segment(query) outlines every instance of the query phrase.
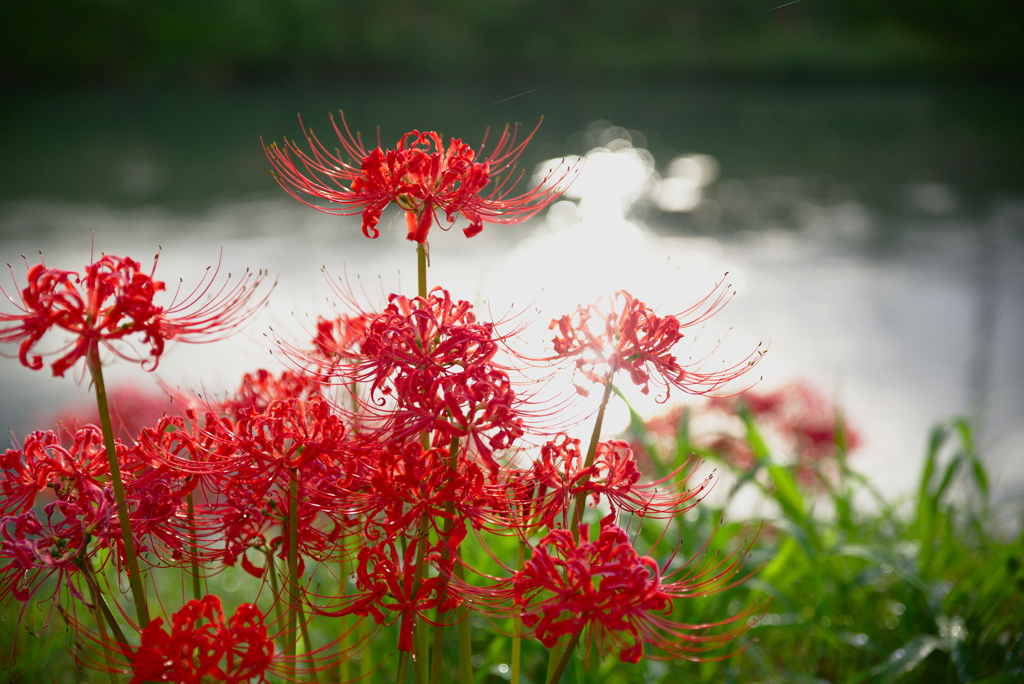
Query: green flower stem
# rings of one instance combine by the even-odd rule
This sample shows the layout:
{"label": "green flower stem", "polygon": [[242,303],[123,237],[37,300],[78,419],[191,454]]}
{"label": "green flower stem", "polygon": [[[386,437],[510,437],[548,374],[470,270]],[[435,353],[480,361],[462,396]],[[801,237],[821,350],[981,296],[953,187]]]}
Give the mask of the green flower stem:
{"label": "green flower stem", "polygon": [[129,519],[125,494],[114,439],[108,403],[99,355],[98,343],[93,342],[88,357],[88,365],[92,375],[105,445],[108,458],[115,501],[124,545],[130,585],[136,609],[136,613],[140,629],[144,629],[149,623],[149,613]]}
{"label": "green flower stem", "polygon": [[280,600],[281,594],[276,567],[276,563],[272,551],[268,550],[265,552],[267,556],[268,570],[270,577],[272,593],[275,599],[273,604],[277,623],[280,624],[283,622],[283,618]]}
{"label": "green flower stem", "polygon": [[103,624],[103,617],[110,627],[117,641],[125,648],[129,648],[128,642],[125,636],[104,599],[102,590],[94,572],[88,562],[82,562],[80,567],[85,577],[96,606],[96,612],[98,626],[105,637],[105,630]]}
{"label": "green flower stem", "polygon": [[196,601],[200,600],[202,593],[202,580],[201,567],[196,561],[198,550],[196,538],[195,519],[195,513],[193,497],[191,490],[187,495],[186,499],[187,503],[187,517],[189,528],[189,539],[190,551],[193,561],[191,564],[191,569],[193,597]]}
{"label": "green flower stem", "polygon": [[[443,650],[445,612],[438,608],[435,612],[434,641],[430,684],[440,684],[441,678],[441,661]],[[445,519],[441,536],[443,540],[447,540],[450,536],[454,512],[454,502],[448,501],[445,505],[445,510],[449,517]],[[457,469],[459,443],[457,438],[452,438],[449,450],[449,468],[453,470]],[[442,546],[442,563],[448,561],[450,557],[448,546]],[[442,591],[441,601],[445,602],[447,595],[446,586]],[[472,684],[471,680],[462,684]]]}
{"label": "green flower stem", "polygon": [[547,670],[544,681],[553,681],[554,673],[565,652],[569,637],[563,636],[558,639],[553,647],[549,651],[549,656]]}
{"label": "green flower stem", "polygon": [[373,658],[371,636],[374,626],[373,621],[368,617],[364,617],[360,619],[360,638],[361,642],[360,665],[360,676],[365,679],[373,670]]}
{"label": "green flower stem", "polygon": [[[605,380],[605,387],[596,418],[595,423],[583,468],[585,470],[591,467],[595,459],[597,447],[599,442],[606,408],[614,387],[612,381],[614,373],[610,372]],[[571,528],[575,542],[579,543],[579,525],[581,521],[587,492],[580,491],[576,494],[574,510],[571,520]],[[589,480],[589,474],[581,479],[578,486],[583,488]]]}
{"label": "green flower stem", "polygon": [[[339,622],[340,626],[339,659],[338,665],[335,671],[336,679],[341,682],[346,682],[350,680],[349,650],[351,646],[351,633],[349,616],[347,614],[340,617]],[[350,573],[347,564],[348,536],[343,534],[339,548],[339,580],[338,593],[339,597],[347,593],[348,578]]]}
{"label": "green flower stem", "polygon": [[562,653],[557,665],[548,680],[548,684],[558,684],[566,668],[570,658],[574,652],[578,644],[582,632],[582,628],[572,638],[568,645]]}
{"label": "green flower stem", "polygon": [[[429,666],[429,655],[427,645],[427,627],[419,615],[415,616],[413,641],[414,645],[415,665],[413,672],[414,684],[426,684],[429,680],[430,673]],[[420,520],[420,533],[417,546],[412,594],[415,597],[421,587],[426,569],[424,562],[428,547],[428,518],[425,511]]]}
{"label": "green flower stem", "polygon": [[[97,590],[90,581],[89,585],[95,612],[95,621],[99,632],[104,641],[103,646],[104,655],[110,668],[108,675],[112,684],[119,684],[119,679],[116,673],[116,665],[107,640],[107,632],[104,619],[103,610],[109,611]],[[125,642],[120,642],[122,646],[126,646]]]}
{"label": "green flower stem", "polygon": [[428,264],[427,262],[426,245],[421,243],[417,245],[418,294],[421,298],[426,298],[427,294],[427,283],[426,272]]}
{"label": "green flower stem", "polygon": [[[510,680],[511,684],[519,684],[521,661],[522,631],[521,618],[517,616],[513,616],[513,634],[511,668],[511,676]],[[523,570],[525,563],[526,542],[524,538],[518,541],[516,571],[520,572]]]}
{"label": "green flower stem", "polygon": [[316,669],[315,655],[308,629],[309,622],[306,618],[301,606],[297,606],[297,611],[303,642],[305,652],[309,669],[309,673],[312,679],[313,684],[318,684],[318,677]]}
{"label": "green flower stem", "polygon": [[[468,614],[469,610],[468,605],[464,604],[456,609],[459,658],[459,670],[460,684],[469,684],[473,683],[472,649],[471,634]],[[456,561],[454,565],[454,575],[461,581],[465,581],[464,569],[461,562],[461,549],[456,552]]]}
{"label": "green flower stem", "polygon": [[[610,369],[604,383],[604,390],[597,414],[583,469],[586,470],[592,466],[596,456],[597,447],[599,443],[606,408],[614,389],[613,380],[614,370]],[[550,649],[547,676],[548,682],[557,682],[565,668],[569,655],[580,638],[578,633],[567,647],[563,637]],[[570,525],[575,543],[579,544],[579,526],[585,504],[586,493],[581,491],[576,494]],[[583,487],[589,480],[589,475],[580,479],[578,487]]]}
{"label": "green flower stem", "polygon": [[409,658],[409,653],[405,651],[400,651],[399,654],[398,671],[397,673],[396,684],[406,684],[407,678]]}
{"label": "green flower stem", "polygon": [[287,667],[289,679],[293,679],[295,672],[295,657],[298,638],[296,634],[297,630],[299,591],[297,539],[298,531],[298,473],[297,468],[291,468],[288,523],[289,527],[288,564],[289,575],[287,592],[289,596],[288,611],[287,645],[286,654],[289,657]]}

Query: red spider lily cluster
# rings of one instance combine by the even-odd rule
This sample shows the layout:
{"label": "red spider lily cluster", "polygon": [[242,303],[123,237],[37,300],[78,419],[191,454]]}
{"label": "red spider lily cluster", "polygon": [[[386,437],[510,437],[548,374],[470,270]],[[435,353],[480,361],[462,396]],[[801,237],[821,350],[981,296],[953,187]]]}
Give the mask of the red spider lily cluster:
{"label": "red spider lily cluster", "polygon": [[[43,368],[42,354],[30,355],[34,347],[51,331],[64,334],[69,338],[56,350],[47,354],[59,356],[51,365],[53,375],[61,376],[80,359],[98,353],[99,344],[119,357],[139,362],[148,370],[155,369],[168,341],[207,342],[236,329],[255,313],[262,301],[251,302],[252,291],[264,279],[264,274],[247,273],[232,287],[229,279],[215,291],[213,287],[219,269],[187,295],[178,292],[170,304],[162,307],[154,303],[155,295],[165,290],[165,284],[153,278],[159,255],[154,258],[153,267],[147,275],[139,263],[130,258],[105,255],[89,265],[80,273],[48,267],[42,262],[28,268],[26,286],[20,292],[20,303],[4,290],[0,289],[20,312],[12,314],[0,313],[0,342],[19,342],[18,358],[23,365],[34,370]],[[129,339],[135,337],[149,349],[125,351]]]}
{"label": "red spider lily cluster", "polygon": [[230,619],[225,619],[220,600],[216,596],[208,595],[199,600],[192,600],[172,616],[170,634],[158,617],[142,631],[139,646],[134,656],[134,676],[128,684],[141,684],[148,681],[163,681],[196,684],[209,680],[240,684],[251,682],[266,682],[265,674],[273,659],[274,648],[260,611],[253,604],[241,604]]}
{"label": "red spider lily cluster", "polygon": [[468,238],[480,234],[484,222],[503,224],[518,223],[536,214],[562,192],[572,170],[517,195],[513,194],[523,175],[514,172],[514,164],[536,131],[517,144],[516,129],[506,129],[486,159],[480,161],[472,148],[458,139],[451,139],[446,149],[440,135],[434,132],[412,131],[401,137],[394,149],[384,149],[379,145],[368,153],[360,136],[352,134],[343,116],[341,130],[332,117],[332,125],[343,148],[331,153],[310,130],[306,136],[311,150],[307,154],[293,141],[285,141],[283,148],[273,144],[264,149],[273,166],[278,183],[293,197],[317,210],[336,215],[362,215],[362,232],[372,239],[379,235],[377,225],[385,208],[392,203],[404,210],[409,240],[426,244],[430,229],[438,220],[435,212],[443,211],[450,227],[459,215],[470,222],[463,232]]}
{"label": "red spider lily cluster", "polygon": [[[677,357],[685,330],[715,314],[729,298],[726,284],[680,315],[660,315],[625,291],[552,320],[551,353],[539,359],[517,351],[517,331],[478,319],[471,305],[439,287],[415,297],[392,294],[378,311],[368,306],[318,319],[307,341],[280,345],[291,368],[247,374],[235,393],[215,399],[177,393],[172,412],[115,442],[105,409],[98,345],[154,368],[168,340],[196,341],[233,330],[253,313],[252,291],[262,276],[219,291],[204,305],[209,283],[165,308],[152,303],[162,286],[130,259],[104,256],[81,275],[34,265],[14,314],[0,314],[0,341],[19,342],[21,363],[38,370],[43,360],[29,353],[50,329],[69,335],[52,369],[58,376],[85,355],[97,384],[102,428],[89,424],[33,433],[0,457],[0,588],[10,601],[47,603],[94,644],[89,663],[104,670],[131,672],[132,681],[264,681],[271,671],[293,679],[334,667],[351,655],[346,643],[310,644],[310,620],[357,619],[364,625],[397,625],[400,679],[412,653],[425,678],[427,631],[468,627],[467,609],[515,621],[518,638],[533,638],[555,650],[584,641],[634,664],[650,646],[656,657],[703,659],[744,632],[764,605],[758,603],[728,618],[693,624],[672,621],[673,602],[730,588],[750,575],[744,548],[722,558],[659,562],[635,550],[630,526],[648,520],[677,521],[703,497],[711,479],[688,486],[691,463],[655,481],[645,478],[627,442],[600,439],[600,424],[621,369],[645,395],[651,387],[694,394],[722,391],[751,368],[762,352],[714,369],[710,357]],[[510,223],[536,212],[556,195],[545,189],[506,199],[516,182],[491,180],[523,151],[506,132],[486,163],[458,140],[444,150],[436,134],[409,133],[394,150],[367,152],[347,128],[341,144],[358,164],[329,155],[314,137],[312,157],[290,147],[266,150],[285,184],[340,204],[335,213],[363,213],[363,232],[373,236],[382,209],[392,201],[408,213],[411,239],[422,244],[438,210],[468,217],[470,237],[484,220]],[[589,446],[538,418],[582,400],[570,391],[554,407],[541,405],[532,388],[538,367],[549,369],[548,382],[564,367],[605,388]],[[194,595],[180,610],[149,619],[154,603],[139,582],[136,561],[155,572],[178,572]],[[228,619],[218,597],[201,589],[206,577],[237,568],[260,580],[264,601],[242,604]],[[519,543],[521,558],[497,577],[472,566],[470,548],[491,552],[486,540],[502,537]],[[125,571],[130,573],[137,620],[108,606]],[[120,345],[137,335],[148,351],[130,357]],[[580,521],[586,507],[601,511],[600,525]],[[292,165],[289,150],[299,158],[309,178]],[[339,186],[331,193],[320,175]]]}

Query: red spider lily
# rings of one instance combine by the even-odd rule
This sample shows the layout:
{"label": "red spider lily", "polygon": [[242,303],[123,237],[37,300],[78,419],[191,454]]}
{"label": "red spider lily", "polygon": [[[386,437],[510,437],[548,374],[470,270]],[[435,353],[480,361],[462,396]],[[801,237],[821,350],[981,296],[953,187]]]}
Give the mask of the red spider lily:
{"label": "red spider lily", "polygon": [[[591,382],[603,384],[611,380],[618,371],[626,370],[634,384],[641,387],[641,392],[647,395],[651,382],[665,388],[665,394],[659,401],[667,401],[672,387],[691,394],[704,394],[719,390],[749,370],[759,359],[763,352],[757,350],[740,363],[717,370],[706,371],[707,357],[681,363],[673,353],[673,349],[684,337],[683,330],[704,322],[724,306],[728,299],[728,285],[723,281],[703,300],[684,312],[668,316],[659,316],[645,304],[623,290],[597,304],[578,307],[574,313],[552,320],[549,329],[558,329],[552,342],[556,357],[575,359],[576,370]],[[579,392],[586,394],[586,388],[576,386]]]}
{"label": "red spider lily", "polygon": [[[445,613],[458,606],[460,601],[446,592],[447,583],[442,576],[427,577],[416,586],[416,558],[417,544],[411,543],[401,555],[393,541],[378,546],[365,547],[359,552],[357,574],[357,588],[361,593],[348,596],[342,608],[333,612],[326,610],[319,611],[324,615],[339,614],[371,615],[378,624],[389,622],[385,611],[398,614],[393,620],[401,620],[398,648],[403,651],[413,651],[413,629],[418,618],[429,621],[428,611],[435,608]],[[437,564],[443,576],[451,572],[451,561],[442,561],[436,553],[429,553],[429,561]]]}
{"label": "red spider lily", "polygon": [[393,540],[401,535],[420,534],[419,524],[423,519],[440,534],[444,520],[451,526],[444,541],[454,550],[465,533],[465,518],[475,519],[476,508],[483,495],[483,475],[479,466],[464,458],[456,458],[456,468],[451,467],[447,449],[424,449],[420,444],[413,442],[404,444],[390,444],[378,450],[368,469],[363,494],[353,499],[353,511],[366,518],[365,536],[368,541],[382,536],[374,530],[379,527],[385,540]]}
{"label": "red spider lily", "polygon": [[685,490],[686,478],[681,474],[692,465],[687,463],[662,479],[640,484],[641,475],[628,444],[623,441],[599,442],[594,463],[590,468],[583,468],[578,440],[559,435],[542,446],[539,454],[528,471],[509,472],[509,514],[512,519],[505,522],[507,528],[517,527],[525,530],[535,526],[566,527],[570,501],[578,492],[588,493],[595,508],[605,498],[616,514],[626,513],[655,518],[673,518],[691,509],[711,483],[710,477],[693,489]]}
{"label": "red spider lily", "polygon": [[578,481],[582,463],[579,440],[560,434],[542,445],[538,456],[528,470],[514,475],[510,490],[510,503],[514,504],[519,525],[525,529],[534,526],[554,527],[566,524],[566,517],[573,485]]}
{"label": "red spider lily", "polygon": [[[165,289],[164,283],[153,278],[159,254],[149,274],[143,272],[139,263],[129,258],[106,255],[86,267],[84,274],[47,267],[43,262],[32,266],[27,271],[27,285],[20,293],[20,304],[0,288],[21,313],[0,315],[0,342],[20,342],[18,357],[24,366],[36,370],[43,368],[42,356],[29,353],[46,333],[55,329],[70,333],[74,338],[52,354],[59,356],[51,365],[54,376],[62,376],[67,369],[102,345],[121,358],[140,362],[148,371],[156,368],[167,341],[201,342],[213,339],[235,329],[253,314],[266,298],[250,305],[250,299],[265,275],[247,273],[231,288],[230,279],[215,292],[213,287],[219,267],[208,281],[205,277],[196,289],[179,300],[177,292],[169,306],[156,306],[154,296]],[[128,355],[114,344],[138,335],[149,350]]]}
{"label": "red spider lily", "polygon": [[[34,511],[0,518],[0,561],[8,561],[0,570],[0,594],[9,595],[22,602],[29,601],[42,584],[43,580],[55,574],[62,580],[78,571],[81,562],[90,562],[97,549],[104,547],[115,547],[120,541],[120,529],[116,519],[112,491],[80,479],[69,494],[45,507],[45,522],[41,522]],[[60,580],[54,588],[55,596],[60,588]]]}
{"label": "red spider lily", "polygon": [[844,447],[849,450],[857,449],[861,441],[860,434],[841,423],[837,407],[820,392],[807,383],[796,381],[770,392],[746,392],[735,400],[740,402],[760,421],[773,427],[792,443],[792,449],[805,467],[815,461],[835,456],[840,430],[845,443]]}
{"label": "red spider lily", "polygon": [[369,400],[360,407],[367,415],[375,418],[388,437],[401,440],[425,432],[433,433],[433,444],[446,446],[455,437],[473,447],[493,476],[499,468],[491,453],[508,448],[524,434],[523,419],[519,413],[520,404],[506,369],[494,361],[502,337],[496,333],[494,324],[477,322],[469,302],[453,300],[448,292],[436,287],[425,299],[391,295],[388,306],[379,314],[367,314],[366,332],[359,342],[359,353],[347,352],[339,356],[344,362],[333,367],[333,379],[349,386],[357,383],[369,386]]}
{"label": "red spider lily", "polygon": [[[614,647],[624,662],[637,663],[642,656],[644,643],[654,645],[674,658],[699,659],[699,654],[727,643],[747,629],[746,618],[761,608],[757,604],[726,620],[704,624],[676,624],[664,615],[670,614],[673,599],[726,589],[739,566],[739,560],[710,576],[706,569],[688,578],[667,583],[654,559],[638,556],[627,535],[609,516],[602,520],[597,541],[590,541],[588,524],[580,525],[580,542],[575,542],[569,530],[554,530],[541,540],[522,570],[511,579],[512,599],[524,623],[550,649],[561,636],[575,634],[586,628],[602,653]],[[712,629],[739,622],[739,627],[720,633]]]}
{"label": "red spider lily", "polygon": [[142,631],[140,644],[131,657],[133,676],[129,684],[162,681],[195,684],[211,681],[244,684],[251,682],[266,682],[266,674],[274,659],[274,644],[268,634],[263,615],[253,604],[241,604],[230,618],[226,620],[219,597],[208,595],[199,600],[191,600],[171,618],[170,632],[164,627],[162,618],[157,617]]}
{"label": "red spider lily", "polygon": [[[0,468],[3,472],[0,482],[0,514],[18,511],[25,513],[33,506],[37,495],[49,487],[60,497],[74,487],[77,477],[98,484],[110,474],[101,430],[96,425],[85,425],[74,432],[72,445],[66,448],[61,445],[58,435],[51,431],[36,431],[28,434],[21,449],[7,449],[0,458]],[[124,456],[125,448],[119,442],[116,446],[120,456]]]}
{"label": "red spider lily", "polygon": [[697,487],[686,489],[686,477],[679,477],[690,465],[689,461],[660,480],[643,484],[639,482],[641,474],[627,442],[616,440],[598,444],[591,476],[579,489],[590,493],[595,508],[603,495],[617,513],[632,513],[643,517],[672,518],[684,514],[696,505],[713,480],[711,474]]}
{"label": "red spider lily", "polygon": [[[293,479],[297,486],[298,547],[301,554],[321,558],[331,552],[342,530],[343,512],[351,496],[349,486],[354,465],[347,429],[322,398],[313,395],[308,401],[296,396],[272,401],[258,412],[259,401],[254,400],[237,422],[208,412],[202,429],[193,410],[185,418],[169,417],[141,434],[136,449],[141,459],[152,465],[189,476],[188,484],[201,494],[190,536],[196,542],[199,558],[186,558],[190,562],[218,561],[233,566],[241,557],[244,569],[259,577],[263,572],[244,555],[250,547],[283,555],[288,547],[289,490]],[[296,382],[292,387],[302,393],[310,386]],[[175,561],[183,549],[172,549]],[[183,485],[175,494],[188,493]]]}
{"label": "red spider lily", "polygon": [[[332,153],[311,132],[306,136],[312,152],[304,153],[294,141],[286,141],[283,149],[274,144],[264,148],[279,183],[289,194],[305,204],[325,213],[345,216],[362,214],[362,232],[368,237],[375,238],[380,234],[376,227],[385,208],[393,202],[405,211],[409,240],[425,244],[431,226],[437,221],[436,210],[444,211],[450,227],[461,213],[471,224],[463,231],[469,238],[481,233],[483,222],[506,224],[518,223],[538,213],[564,190],[570,170],[557,179],[547,179],[535,188],[517,196],[510,196],[522,176],[513,173],[514,164],[536,131],[536,127],[522,142],[516,144],[517,127],[505,129],[495,148],[484,161],[476,161],[477,153],[459,139],[451,139],[446,150],[438,133],[413,131],[402,136],[394,149],[383,150],[380,146],[367,153],[360,135],[353,136],[342,115],[343,134],[332,117],[332,123],[343,149]],[[326,206],[314,203],[318,200],[328,202]],[[299,165],[290,157],[293,152]]]}
{"label": "red spider lily", "polygon": [[313,396],[309,401],[293,398],[272,402],[263,413],[252,413],[237,422],[232,435],[237,456],[234,458],[239,469],[230,476],[234,486],[244,487],[252,497],[262,497],[273,485],[289,482],[291,469],[301,471],[309,464],[323,457],[331,458],[343,456],[349,452],[348,429],[339,417],[331,413],[329,402]]}

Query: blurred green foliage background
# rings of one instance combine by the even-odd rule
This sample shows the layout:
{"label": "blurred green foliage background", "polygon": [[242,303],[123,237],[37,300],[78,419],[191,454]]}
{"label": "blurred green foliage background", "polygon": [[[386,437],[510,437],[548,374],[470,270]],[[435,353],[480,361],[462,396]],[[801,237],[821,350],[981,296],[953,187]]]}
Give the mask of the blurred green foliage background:
{"label": "blurred green foliage background", "polygon": [[[39,0],[8,4],[4,14],[4,37],[0,44],[0,82],[16,85],[196,82],[209,85],[286,80],[293,82],[426,78],[495,80],[544,78],[701,75],[780,78],[1019,75],[1024,64],[1022,13],[1016,0],[901,0],[803,0],[774,10],[786,0],[635,0],[629,4],[607,0],[471,0],[355,2],[346,0]],[[409,87],[429,87],[430,81],[410,82]]]}

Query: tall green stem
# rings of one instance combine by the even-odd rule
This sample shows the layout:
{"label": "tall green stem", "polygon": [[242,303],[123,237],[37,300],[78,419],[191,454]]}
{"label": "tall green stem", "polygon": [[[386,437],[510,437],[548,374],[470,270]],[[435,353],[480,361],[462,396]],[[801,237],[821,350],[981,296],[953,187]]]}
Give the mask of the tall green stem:
{"label": "tall green stem", "polygon": [[[513,619],[513,635],[512,652],[511,673],[510,684],[519,684],[521,659],[522,633],[521,619],[516,615]],[[518,544],[516,570],[520,573],[523,569],[525,564],[525,557],[526,543],[525,539],[520,539]]]}
{"label": "tall green stem", "polygon": [[427,266],[426,245],[421,243],[417,245],[418,289],[418,295],[424,299],[427,295],[427,281],[426,274]]}
{"label": "tall green stem", "polygon": [[124,545],[130,585],[136,609],[136,613],[140,628],[145,628],[149,623],[149,613],[136,553],[114,439],[108,403],[99,355],[98,343],[93,342],[88,357],[88,363],[93,379],[104,440],[109,463],[114,497]]}
{"label": "tall green stem", "polygon": [[187,503],[187,517],[189,528],[189,537],[190,551],[192,558],[191,569],[193,597],[196,601],[200,600],[202,594],[201,585],[201,567],[196,560],[198,555],[198,549],[196,537],[194,501],[191,490],[187,495],[186,499]]}
{"label": "tall green stem", "polygon": [[562,654],[553,672],[548,680],[548,684],[558,684],[567,665],[578,644],[582,631],[582,629],[574,635]]}
{"label": "tall green stem", "polygon": [[[592,466],[595,459],[597,447],[599,442],[606,408],[613,390],[613,373],[610,372],[605,380],[605,387],[595,422],[583,469],[588,469]],[[586,492],[580,491],[576,494],[573,514],[571,520],[571,527],[575,542],[579,543],[579,529],[586,497]],[[580,480],[579,487],[586,485],[589,480],[589,474]]]}
{"label": "tall green stem", "polygon": [[[341,658],[335,671],[338,681],[345,682],[350,680],[349,650],[351,646],[350,619],[347,614],[340,617],[339,621],[340,627],[339,658]],[[338,594],[339,598],[347,593],[348,578],[350,573],[347,563],[348,541],[348,535],[343,534],[339,547],[339,579]]]}
{"label": "tall green stem", "polygon": [[[470,627],[468,613],[470,608],[465,603],[456,609],[458,645],[459,651],[459,675],[461,684],[469,684],[473,683],[472,647]],[[460,581],[465,582],[464,568],[461,563],[461,549],[456,552],[456,560],[454,566],[454,574]]]}
{"label": "tall green stem", "polygon": [[360,637],[361,641],[360,666],[360,677],[368,681],[367,677],[373,670],[373,658],[371,638],[371,634],[373,630],[373,622],[367,616],[360,619]]}
{"label": "tall green stem", "polygon": [[396,684],[406,684],[408,672],[409,653],[405,651],[400,651],[399,656],[398,669],[396,681]]}
{"label": "tall green stem", "polygon": [[313,684],[318,684],[318,677],[316,667],[315,657],[311,640],[308,629],[309,623],[301,606],[297,606],[298,619],[302,627],[300,627],[310,676],[312,680]]}
{"label": "tall green stem", "polygon": [[[435,619],[433,653],[431,664],[431,684],[440,684],[441,678],[441,661],[443,650],[445,612],[438,608],[435,612]],[[454,516],[454,502],[448,501],[445,505],[445,510],[448,516],[445,520],[441,536],[445,542],[451,534],[452,521]],[[453,471],[457,469],[458,461],[459,443],[457,438],[453,438],[450,443],[449,454],[449,468]],[[442,544],[442,565],[450,559],[450,552],[447,544]],[[447,599],[447,586],[442,591],[442,603]],[[472,684],[471,680],[462,684]]]}
{"label": "tall green stem", "polygon": [[[429,680],[429,655],[427,647],[427,626],[418,614],[414,618],[414,647],[415,663],[413,672],[414,684],[426,684]],[[420,520],[420,534],[417,546],[412,593],[413,598],[417,595],[422,583],[426,567],[424,561],[429,544],[428,535],[428,517],[425,511]]]}
{"label": "tall green stem", "polygon": [[287,667],[290,678],[294,678],[296,648],[298,639],[297,630],[299,591],[297,539],[298,533],[298,468],[290,468],[291,475],[289,497],[289,510],[288,521],[289,529],[288,566],[289,576],[287,592],[289,596],[288,613],[287,649],[286,654],[288,658]]}
{"label": "tall green stem", "polygon": [[277,623],[280,624],[283,622],[283,618],[280,600],[281,594],[275,560],[272,551],[266,551],[267,559],[267,565],[271,583],[271,589],[275,599],[273,604]]}
{"label": "tall green stem", "polygon": [[[110,651],[109,643],[107,643],[107,635],[103,610],[106,606],[96,587],[89,581],[90,590],[94,605],[95,616],[94,616],[98,631],[103,639],[103,651],[110,669],[108,673],[111,684],[119,684],[119,680],[116,673],[116,664]],[[121,642],[122,646],[127,648],[127,644]]]}
{"label": "tall green stem", "polygon": [[[614,387],[612,382],[614,375],[614,369],[610,369],[605,379],[604,390],[597,414],[583,469],[589,469],[593,464],[600,439],[605,411]],[[558,681],[555,674],[560,678],[568,657],[579,637],[578,633],[568,647],[563,637],[550,649],[547,675],[547,679],[552,682]],[[579,544],[579,526],[585,504],[586,492],[580,490],[575,497],[573,512],[570,518],[570,525],[575,543]],[[582,477],[577,487],[583,487],[589,480],[589,475]]]}

